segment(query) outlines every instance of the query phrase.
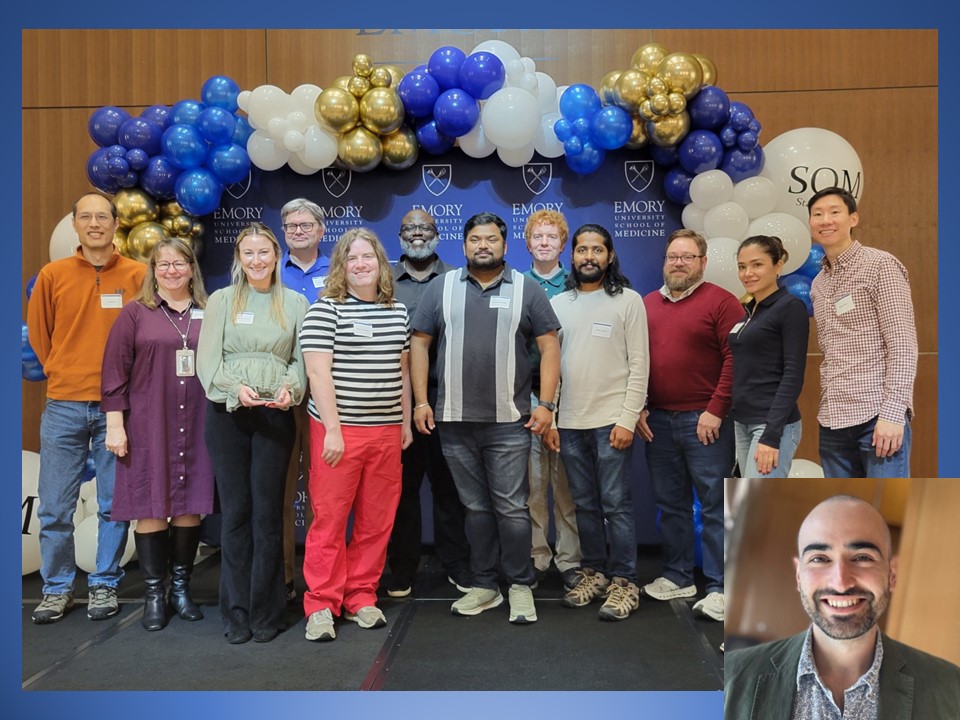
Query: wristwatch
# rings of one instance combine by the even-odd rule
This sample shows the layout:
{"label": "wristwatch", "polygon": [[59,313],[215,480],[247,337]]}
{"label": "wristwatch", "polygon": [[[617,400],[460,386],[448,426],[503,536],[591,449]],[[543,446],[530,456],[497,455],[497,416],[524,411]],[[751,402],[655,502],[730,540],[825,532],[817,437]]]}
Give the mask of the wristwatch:
{"label": "wristwatch", "polygon": [[554,403],[543,400],[540,400],[538,405],[547,409],[552,412],[556,412],[556,406]]}

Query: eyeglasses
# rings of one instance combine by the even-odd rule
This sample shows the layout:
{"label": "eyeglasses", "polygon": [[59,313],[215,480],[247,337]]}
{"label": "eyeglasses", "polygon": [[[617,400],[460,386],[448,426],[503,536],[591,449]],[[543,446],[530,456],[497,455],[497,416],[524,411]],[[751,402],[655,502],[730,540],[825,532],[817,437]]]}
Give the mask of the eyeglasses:
{"label": "eyeglasses", "polygon": [[285,232],[291,234],[296,232],[298,228],[305,233],[310,233],[318,223],[312,222],[303,222],[301,223],[292,223],[284,224],[283,228]]}
{"label": "eyeglasses", "polygon": [[91,222],[94,216],[99,223],[104,224],[111,222],[113,220],[113,216],[108,213],[99,213],[93,214],[85,212],[75,216],[76,221],[83,224]]}
{"label": "eyeglasses", "polygon": [[179,272],[186,270],[189,266],[189,263],[182,261],[169,262],[163,261],[155,264],[156,269],[160,272],[168,272],[171,268]]}
{"label": "eyeglasses", "polygon": [[416,224],[403,224],[400,228],[400,232],[406,234],[412,233],[418,231],[425,233],[436,233],[436,225],[425,223],[418,223]]}
{"label": "eyeglasses", "polygon": [[702,255],[686,254],[680,255],[668,254],[663,257],[667,264],[674,264],[679,262],[685,265],[691,264],[695,259],[704,257]]}

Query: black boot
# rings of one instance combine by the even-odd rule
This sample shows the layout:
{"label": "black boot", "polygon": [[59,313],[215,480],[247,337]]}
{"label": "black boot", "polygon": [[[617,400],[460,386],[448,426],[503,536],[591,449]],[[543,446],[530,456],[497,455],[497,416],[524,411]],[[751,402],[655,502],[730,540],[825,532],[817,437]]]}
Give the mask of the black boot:
{"label": "black boot", "polygon": [[170,598],[170,603],[181,619],[192,621],[201,620],[204,616],[198,605],[194,602],[190,594],[189,584],[200,540],[201,530],[200,525],[186,527],[170,526],[170,535],[172,547],[171,557],[172,563],[171,567],[172,575]]}
{"label": "black boot", "polygon": [[167,623],[165,583],[169,556],[169,534],[167,530],[148,533],[134,533],[137,555],[146,586],[144,612],[141,624],[146,630],[153,631],[162,630]]}

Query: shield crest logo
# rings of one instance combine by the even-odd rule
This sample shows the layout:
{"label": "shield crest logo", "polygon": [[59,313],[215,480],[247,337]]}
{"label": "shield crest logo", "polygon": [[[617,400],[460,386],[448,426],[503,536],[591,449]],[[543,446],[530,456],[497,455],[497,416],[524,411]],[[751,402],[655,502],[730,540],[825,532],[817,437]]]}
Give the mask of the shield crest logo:
{"label": "shield crest logo", "polygon": [[427,164],[422,167],[422,177],[424,186],[429,192],[435,196],[440,196],[447,190],[450,185],[452,178],[452,164]]}
{"label": "shield crest logo", "polygon": [[351,184],[352,178],[352,171],[348,169],[334,168],[325,168],[322,173],[322,178],[324,186],[333,197],[338,198],[345,194]]}
{"label": "shield crest logo", "polygon": [[252,172],[249,172],[245,180],[227,185],[225,189],[230,196],[238,200],[244,196],[249,190],[251,186]]}
{"label": "shield crest logo", "polygon": [[644,160],[642,161],[625,161],[624,166],[625,176],[628,184],[635,192],[642,193],[652,182],[654,175],[654,164],[652,160]]}
{"label": "shield crest logo", "polygon": [[549,185],[552,178],[552,163],[528,163],[523,166],[523,176],[524,182],[527,188],[536,195],[538,195],[545,191]]}

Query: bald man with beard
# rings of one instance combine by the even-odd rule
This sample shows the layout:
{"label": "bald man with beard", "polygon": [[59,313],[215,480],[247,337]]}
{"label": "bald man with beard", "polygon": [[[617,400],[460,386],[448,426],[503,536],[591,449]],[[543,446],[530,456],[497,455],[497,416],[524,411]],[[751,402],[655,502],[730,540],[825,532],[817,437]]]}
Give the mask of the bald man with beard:
{"label": "bald man with beard", "polygon": [[725,720],[863,720],[960,718],[960,667],[884,636],[877,627],[897,583],[897,559],[893,554],[889,527],[875,507],[858,498],[839,494],[820,503],[805,518],[798,533],[798,554],[794,561],[800,601],[813,623],[808,630],[794,637],[733,652],[725,659]]}

